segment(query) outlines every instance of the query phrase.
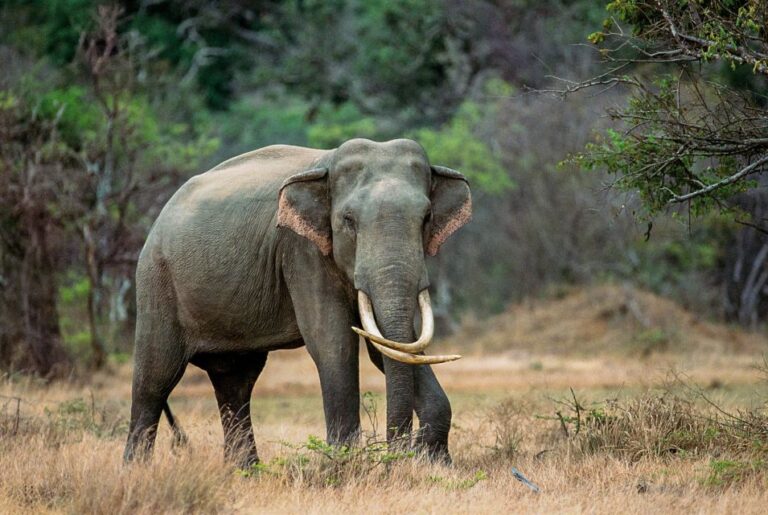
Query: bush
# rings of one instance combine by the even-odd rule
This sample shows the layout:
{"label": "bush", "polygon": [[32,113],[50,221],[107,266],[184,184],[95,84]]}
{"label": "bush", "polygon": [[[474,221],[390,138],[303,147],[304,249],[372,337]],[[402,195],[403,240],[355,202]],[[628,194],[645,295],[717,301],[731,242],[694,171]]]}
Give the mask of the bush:
{"label": "bush", "polygon": [[569,446],[585,455],[606,454],[634,462],[649,457],[694,456],[727,454],[731,456],[763,459],[768,457],[768,415],[758,409],[736,414],[726,412],[704,397],[710,404],[705,409],[689,399],[668,392],[661,394],[649,393],[623,401],[616,400],[596,405],[589,409],[584,407],[573,393],[571,401],[559,403],[567,408],[567,412],[557,411],[556,417]]}

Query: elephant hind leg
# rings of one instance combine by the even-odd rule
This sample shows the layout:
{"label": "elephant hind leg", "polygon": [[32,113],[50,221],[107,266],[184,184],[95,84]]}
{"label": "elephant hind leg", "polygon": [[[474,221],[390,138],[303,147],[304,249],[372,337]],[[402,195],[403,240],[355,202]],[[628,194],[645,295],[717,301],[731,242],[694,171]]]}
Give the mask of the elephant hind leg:
{"label": "elephant hind leg", "polygon": [[209,355],[193,359],[193,363],[207,371],[214,388],[223,427],[225,458],[241,468],[246,468],[259,462],[250,414],[250,401],[253,388],[266,363],[268,352],[253,352],[246,355]]}
{"label": "elephant hind leg", "polygon": [[172,283],[166,273],[164,264],[140,260],[137,271],[137,321],[135,343],[131,414],[129,433],[124,454],[124,461],[129,462],[136,458],[147,458],[151,455],[160,418],[171,392],[183,375],[188,362],[185,338],[175,313],[177,302]]}
{"label": "elephant hind leg", "polygon": [[181,447],[188,445],[188,438],[173,414],[167,401],[166,400],[163,410],[174,434],[174,446]]}
{"label": "elephant hind leg", "polygon": [[[177,353],[169,352],[148,355],[146,348],[137,357],[134,373],[132,392],[131,419],[128,438],[124,454],[124,459],[127,463],[137,458],[147,458],[151,455],[155,440],[160,417],[167,404],[168,396],[181,378],[186,367],[186,360],[181,352]],[[175,435],[178,440],[177,428],[174,428]]]}

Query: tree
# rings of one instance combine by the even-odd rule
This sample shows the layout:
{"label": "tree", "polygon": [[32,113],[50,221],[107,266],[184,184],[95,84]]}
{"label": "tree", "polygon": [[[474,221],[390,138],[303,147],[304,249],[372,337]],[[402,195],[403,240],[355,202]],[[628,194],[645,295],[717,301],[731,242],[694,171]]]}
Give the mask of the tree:
{"label": "tree", "polygon": [[5,207],[0,211],[0,278],[3,287],[0,309],[0,365],[36,372],[45,377],[67,374],[72,363],[63,348],[56,303],[57,295],[58,238],[55,233],[62,228],[49,207],[55,196],[64,160],[58,146],[57,119],[47,120],[32,116],[22,100],[7,91],[1,91],[0,98],[0,204]]}
{"label": "tree", "polygon": [[[75,63],[85,83],[85,94],[77,101],[93,101],[90,126],[80,127],[76,149],[78,170],[69,177],[72,183],[66,203],[70,208],[67,218],[80,236],[86,273],[89,284],[87,305],[91,345],[91,366],[100,369],[106,362],[106,350],[99,326],[107,296],[105,282],[116,269],[131,276],[143,235],[141,220],[136,208],[141,196],[150,195],[156,188],[178,183],[181,171],[195,164],[200,157],[215,149],[215,141],[202,137],[186,144],[184,136],[188,128],[180,124],[163,127],[155,117],[137,79],[150,63],[142,62],[145,52],[141,41],[130,33],[118,32],[122,8],[102,6],[97,9],[94,30],[82,36]],[[169,131],[173,139],[162,136],[165,130]],[[86,113],[89,108],[80,106]]]}
{"label": "tree", "polygon": [[58,279],[66,271],[78,270],[87,280],[87,309],[91,368],[105,366],[107,350],[101,329],[105,305],[109,302],[109,286],[132,279],[134,266],[152,215],[199,159],[213,151],[217,142],[206,135],[204,123],[194,128],[174,121],[151,105],[152,82],[138,79],[155,75],[142,40],[131,31],[121,32],[121,10],[116,7],[98,7],[91,30],[82,34],[72,65],[58,74],[49,74],[47,83],[41,83],[27,71],[0,87],[0,121],[5,132],[0,153],[3,165],[0,186],[4,209],[0,211],[4,236],[2,253],[8,272],[4,278],[10,282],[3,304],[5,313],[12,313],[17,304],[23,310],[19,317],[8,314],[8,328],[16,327],[15,320],[40,320],[16,331],[19,336],[5,340],[9,364],[18,365],[10,356],[24,355],[28,346],[36,360],[29,368],[45,376],[53,365],[38,360],[38,348],[56,351],[42,353],[54,359],[63,353],[57,308]]}
{"label": "tree", "polygon": [[[610,116],[623,124],[621,130],[609,130],[605,136],[573,158],[588,168],[603,167],[617,175],[620,185],[639,192],[649,216],[676,204],[687,204],[696,214],[716,205],[728,206],[735,193],[749,189],[752,179],[768,168],[765,98],[757,90],[768,77],[768,4],[755,0],[728,1],[616,0],[606,6],[612,16],[604,21],[604,30],[590,34],[589,40],[598,46],[600,54],[609,66],[605,73],[583,82],[566,81],[566,86],[558,92],[565,95],[587,87],[625,85],[633,92],[627,107],[608,110]],[[744,73],[745,66],[753,75],[740,90],[728,83],[729,73],[716,66],[723,63],[733,72]]]}
{"label": "tree", "polygon": [[684,2],[673,0],[615,0],[606,5],[610,16],[603,22],[603,30],[590,34],[588,40],[596,45],[607,70],[585,81],[562,80],[561,89],[550,90],[564,96],[586,88],[624,87],[631,93],[627,105],[607,110],[617,125],[600,136],[583,151],[570,158],[587,169],[604,169],[615,176],[618,187],[637,193],[642,205],[641,217],[647,221],[649,234],[654,216],[663,213],[701,215],[717,210],[735,213],[741,223],[758,230],[762,235],[738,234],[725,256],[726,311],[743,323],[755,324],[768,280],[766,261],[768,254],[764,213],[768,212],[768,199],[756,186],[765,183],[768,166],[768,98],[763,93],[768,80],[768,4],[758,0],[692,0]]}

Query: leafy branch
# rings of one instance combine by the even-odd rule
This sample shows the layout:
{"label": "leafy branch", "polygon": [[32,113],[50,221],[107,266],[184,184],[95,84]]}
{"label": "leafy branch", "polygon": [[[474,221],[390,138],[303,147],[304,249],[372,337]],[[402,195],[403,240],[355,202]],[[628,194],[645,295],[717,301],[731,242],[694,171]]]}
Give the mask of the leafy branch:
{"label": "leafy branch", "polygon": [[[585,89],[620,86],[631,95],[626,106],[607,110],[616,125],[568,160],[588,169],[603,169],[617,176],[620,188],[638,192],[648,217],[682,203],[694,214],[702,214],[713,207],[728,209],[734,207],[733,195],[751,189],[768,164],[768,113],[765,109],[767,98],[757,93],[768,75],[768,6],[763,2],[748,0],[733,2],[720,1],[616,0],[606,4],[608,15],[603,24],[603,30],[590,34],[587,39],[596,46],[602,60],[608,67],[606,72],[582,81],[556,78],[562,87],[543,91],[565,97]],[[751,84],[738,90],[726,84],[730,70],[720,71],[709,64],[719,61],[728,64],[731,71],[748,64]]]}

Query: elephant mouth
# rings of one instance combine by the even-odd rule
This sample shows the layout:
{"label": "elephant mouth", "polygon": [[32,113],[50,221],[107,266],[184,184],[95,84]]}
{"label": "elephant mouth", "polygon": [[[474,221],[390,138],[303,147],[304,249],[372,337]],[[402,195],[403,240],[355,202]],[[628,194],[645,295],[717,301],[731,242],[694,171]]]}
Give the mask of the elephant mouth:
{"label": "elephant mouth", "polygon": [[461,355],[438,355],[428,356],[421,354],[429,345],[434,333],[434,318],[428,291],[426,289],[421,291],[418,297],[418,301],[422,322],[421,333],[417,341],[410,343],[397,342],[384,338],[376,323],[371,302],[365,291],[358,290],[358,305],[363,329],[352,327],[353,331],[365,338],[384,355],[392,359],[402,362],[415,365],[444,363],[460,359]]}

